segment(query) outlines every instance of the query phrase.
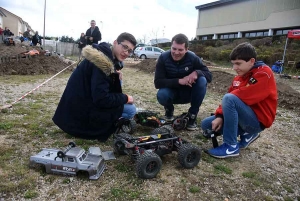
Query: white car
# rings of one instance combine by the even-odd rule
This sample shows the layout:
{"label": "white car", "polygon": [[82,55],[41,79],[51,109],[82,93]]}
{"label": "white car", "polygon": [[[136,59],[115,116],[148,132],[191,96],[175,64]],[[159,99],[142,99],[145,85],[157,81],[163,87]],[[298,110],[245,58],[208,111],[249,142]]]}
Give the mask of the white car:
{"label": "white car", "polygon": [[158,58],[164,50],[160,48],[151,46],[145,46],[143,47],[139,47],[135,49],[134,54],[138,57],[142,59],[153,58]]}

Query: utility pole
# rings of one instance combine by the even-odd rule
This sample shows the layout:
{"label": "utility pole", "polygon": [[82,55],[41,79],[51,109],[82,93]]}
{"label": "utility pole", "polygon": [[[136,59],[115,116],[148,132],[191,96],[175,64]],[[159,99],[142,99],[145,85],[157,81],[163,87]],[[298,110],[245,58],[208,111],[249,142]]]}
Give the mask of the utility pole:
{"label": "utility pole", "polygon": [[44,7],[44,24],[43,37],[43,47],[45,51],[45,25],[46,11],[46,0],[45,0]]}

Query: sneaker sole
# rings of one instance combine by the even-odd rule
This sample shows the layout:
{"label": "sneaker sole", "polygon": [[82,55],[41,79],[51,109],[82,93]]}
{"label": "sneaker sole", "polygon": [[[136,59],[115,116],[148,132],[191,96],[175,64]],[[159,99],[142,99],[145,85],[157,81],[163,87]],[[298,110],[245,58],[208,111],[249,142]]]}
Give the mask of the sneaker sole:
{"label": "sneaker sole", "polygon": [[254,141],[260,137],[260,134],[258,134],[255,138],[251,139],[251,141],[247,144],[248,145],[244,147],[240,147],[240,149],[247,149],[245,148],[249,147],[250,144],[254,142]]}
{"label": "sneaker sole", "polygon": [[185,128],[190,131],[200,130],[199,129],[198,127],[194,128],[187,128],[189,127]]}
{"label": "sneaker sole", "polygon": [[239,153],[235,154],[228,155],[224,156],[217,156],[207,153],[211,156],[217,158],[223,159],[224,158],[235,157],[239,156]]}

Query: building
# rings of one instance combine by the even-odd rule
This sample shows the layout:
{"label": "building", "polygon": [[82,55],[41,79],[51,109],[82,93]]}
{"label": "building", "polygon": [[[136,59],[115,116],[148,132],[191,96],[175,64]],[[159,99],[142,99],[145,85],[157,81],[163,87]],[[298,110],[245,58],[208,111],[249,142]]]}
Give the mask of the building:
{"label": "building", "polygon": [[163,43],[171,42],[172,41],[166,38],[158,38],[156,39],[151,39],[149,43],[147,44],[152,45],[157,45]]}
{"label": "building", "polygon": [[7,16],[0,10],[0,28],[4,29],[5,27],[3,25],[3,18]]}
{"label": "building", "polygon": [[225,39],[249,37],[258,37],[278,35],[286,35],[289,30],[298,29],[300,28],[300,0],[222,0],[213,2],[195,7],[198,11],[198,16],[196,33],[196,37],[198,40],[217,39]]}
{"label": "building", "polygon": [[[31,34],[33,35],[34,33],[29,24],[26,22],[20,17],[1,7],[0,8],[0,23],[2,24],[1,26],[4,30],[7,26],[14,35],[15,36],[22,36],[23,32],[27,30],[28,28],[31,29]],[[3,16],[1,14],[2,12]],[[2,23],[1,21],[2,19]]]}

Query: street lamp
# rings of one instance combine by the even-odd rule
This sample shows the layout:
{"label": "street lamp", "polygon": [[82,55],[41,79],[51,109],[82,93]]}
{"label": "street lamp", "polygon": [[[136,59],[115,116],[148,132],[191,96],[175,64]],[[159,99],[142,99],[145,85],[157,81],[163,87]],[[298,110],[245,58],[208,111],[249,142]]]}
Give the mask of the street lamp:
{"label": "street lamp", "polygon": [[45,25],[46,11],[46,0],[45,0],[44,7],[44,24],[43,37],[43,46],[45,50]]}

